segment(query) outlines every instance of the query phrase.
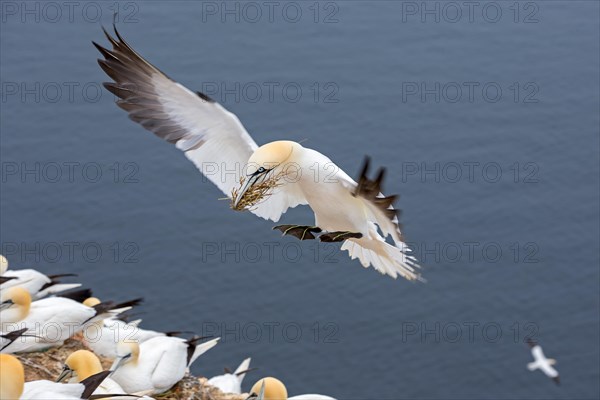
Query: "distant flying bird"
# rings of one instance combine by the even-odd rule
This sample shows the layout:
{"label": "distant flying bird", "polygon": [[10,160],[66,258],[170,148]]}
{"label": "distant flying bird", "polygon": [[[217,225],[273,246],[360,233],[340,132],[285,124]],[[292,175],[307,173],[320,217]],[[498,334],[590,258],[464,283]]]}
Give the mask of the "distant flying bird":
{"label": "distant flying bird", "polygon": [[130,393],[143,392],[147,394],[157,394],[164,393],[182,379],[190,365],[201,355],[216,345],[220,338],[216,338],[204,343],[198,344],[199,337],[195,337],[189,340],[167,336],[153,338],[141,344],[131,341],[121,341],[117,347],[117,356],[110,369],[113,373],[111,378],[120,385],[125,391]]}
{"label": "distant flying bird", "polygon": [[230,371],[226,371],[226,374],[221,375],[210,378],[207,383],[220,389],[224,393],[233,393],[238,394],[242,393],[241,385],[246,373],[250,370],[249,366],[252,358],[246,358],[238,367],[233,373]]}
{"label": "distant flying bird", "polygon": [[[259,147],[245,129],[237,117],[203,93],[194,93],[168,77],[142,57],[126,43],[115,28],[116,39],[104,31],[112,46],[111,51],[93,42],[105,59],[98,60],[100,66],[114,82],[104,83],[105,87],[119,98],[117,105],[129,113],[130,118],[163,139],[175,145],[210,180],[231,199],[231,207],[237,210],[248,210],[260,217],[277,222],[286,209],[308,204],[315,213],[315,225],[280,225],[273,228],[302,240],[315,239],[315,233],[322,242],[343,242],[342,249],[347,250],[352,259],[358,258],[364,267],[372,266],[381,273],[395,278],[401,276],[409,280],[419,280],[418,266],[401,234],[396,211],[392,205],[398,196],[383,196],[381,187],[385,169],[380,169],[374,181],[367,176],[369,163],[367,159],[357,183],[326,156],[292,141],[285,140],[275,141]],[[389,235],[395,244],[384,241]]]}
{"label": "distant flying bird", "polygon": [[104,371],[89,377],[78,384],[66,384],[56,383],[45,380],[38,380],[25,383],[25,377],[23,365],[16,357],[6,354],[0,354],[0,399],[10,399],[37,400],[56,399],[67,400],[88,399],[100,384],[110,373],[109,371]]}
{"label": "distant flying bird", "polygon": [[558,385],[560,385],[559,374],[553,366],[553,365],[557,364],[556,360],[551,358],[546,358],[542,350],[541,346],[534,341],[529,338],[527,342],[531,349],[531,353],[535,361],[530,363],[528,363],[527,367],[529,371],[541,370],[544,374],[550,378]]}
{"label": "distant flying bird", "polygon": [[288,397],[287,388],[281,381],[273,377],[266,377],[256,382],[253,386],[250,392],[250,397],[247,399],[256,400],[337,400],[334,398],[329,396],[317,394],[309,394],[297,395],[292,397]]}

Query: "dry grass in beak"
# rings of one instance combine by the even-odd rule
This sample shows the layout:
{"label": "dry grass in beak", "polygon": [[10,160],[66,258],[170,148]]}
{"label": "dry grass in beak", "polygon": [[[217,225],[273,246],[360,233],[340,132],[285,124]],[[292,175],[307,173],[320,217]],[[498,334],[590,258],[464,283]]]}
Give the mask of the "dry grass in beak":
{"label": "dry grass in beak", "polygon": [[246,211],[251,210],[253,206],[257,204],[266,197],[272,194],[272,190],[282,184],[278,181],[286,174],[282,172],[277,175],[264,180],[263,182],[255,184],[248,188],[236,205],[239,194],[239,190],[244,184],[246,177],[240,177],[240,186],[232,190],[231,202],[230,205],[233,210],[238,211]]}

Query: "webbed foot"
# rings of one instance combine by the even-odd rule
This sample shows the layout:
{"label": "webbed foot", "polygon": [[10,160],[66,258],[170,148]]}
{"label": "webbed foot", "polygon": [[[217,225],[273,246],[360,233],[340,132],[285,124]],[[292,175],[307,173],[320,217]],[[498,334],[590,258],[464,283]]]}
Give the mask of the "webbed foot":
{"label": "webbed foot", "polygon": [[273,231],[276,229],[281,231],[285,235],[291,235],[301,240],[311,240],[315,239],[314,233],[319,233],[322,231],[321,228],[314,226],[290,225],[280,225],[273,227]]}
{"label": "webbed foot", "polygon": [[320,235],[319,238],[322,242],[341,242],[351,238],[362,238],[362,234],[357,232],[340,231],[336,232],[330,232]]}

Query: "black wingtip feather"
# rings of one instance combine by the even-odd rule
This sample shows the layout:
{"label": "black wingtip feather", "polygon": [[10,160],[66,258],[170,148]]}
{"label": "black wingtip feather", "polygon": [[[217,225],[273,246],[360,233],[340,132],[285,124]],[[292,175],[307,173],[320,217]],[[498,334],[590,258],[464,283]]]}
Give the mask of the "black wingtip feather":
{"label": "black wingtip feather", "polygon": [[91,289],[77,289],[79,290],[74,290],[63,293],[61,293],[59,297],[67,298],[78,302],[81,303],[87,299],[93,296],[93,294]]}
{"label": "black wingtip feather", "polygon": [[106,37],[113,46],[113,49],[118,48],[118,43],[108,32],[105,28],[106,27],[102,26],[103,33],[104,33]]}
{"label": "black wingtip feather", "polygon": [[[357,186],[353,194],[355,196],[361,196],[374,204],[392,221],[399,216],[399,210],[389,208],[399,196],[395,195],[385,197],[381,197],[383,180],[384,180],[386,172],[386,168],[380,168],[375,179],[373,180],[369,179],[367,175],[370,167],[370,156],[365,156],[357,182]],[[399,229],[400,224],[397,224]]]}
{"label": "black wingtip feather", "polygon": [[98,387],[111,373],[111,371],[103,371],[85,379],[80,382],[84,387],[84,390],[80,397],[83,399],[87,399],[91,397],[93,393]]}

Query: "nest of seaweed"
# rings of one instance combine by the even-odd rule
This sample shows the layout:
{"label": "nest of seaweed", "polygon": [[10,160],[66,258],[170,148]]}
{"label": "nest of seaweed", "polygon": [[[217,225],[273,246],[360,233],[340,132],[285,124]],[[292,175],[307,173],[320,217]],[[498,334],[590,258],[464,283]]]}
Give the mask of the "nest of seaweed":
{"label": "nest of seaweed", "polygon": [[272,194],[273,190],[284,183],[280,180],[287,174],[283,171],[278,174],[270,177],[259,183],[254,184],[248,188],[241,198],[239,198],[240,194],[239,192],[243,185],[246,179],[243,175],[240,179],[240,185],[232,190],[230,206],[234,211],[252,211],[259,203]]}

